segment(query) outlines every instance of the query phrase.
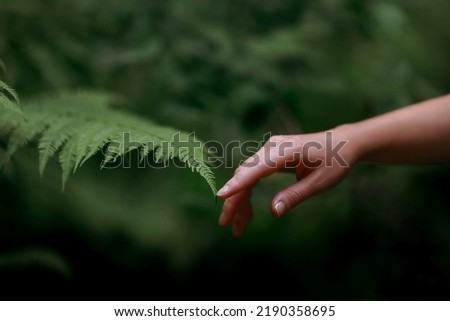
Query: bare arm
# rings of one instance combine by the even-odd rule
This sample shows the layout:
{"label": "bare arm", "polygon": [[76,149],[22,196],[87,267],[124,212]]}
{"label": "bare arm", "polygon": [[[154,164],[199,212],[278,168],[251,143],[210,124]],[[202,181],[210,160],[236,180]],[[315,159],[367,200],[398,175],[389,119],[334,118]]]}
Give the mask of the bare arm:
{"label": "bare arm", "polygon": [[[235,174],[219,192],[218,196],[225,199],[222,213],[219,220],[220,226],[233,225],[233,235],[238,236],[242,234],[246,225],[252,217],[252,209],[250,201],[250,193],[253,186],[262,178],[289,167],[296,174],[297,183],[287,187],[275,195],[271,204],[271,210],[274,216],[279,217],[303,201],[332,187],[343,179],[354,164],[362,161],[384,163],[421,163],[450,161],[450,95],[448,95],[404,108],[356,123],[343,125],[329,131],[310,134],[279,136],[272,137],[260,151],[246,161],[236,170]],[[330,146],[340,147],[334,153],[330,153]]]}
{"label": "bare arm", "polygon": [[450,95],[448,95],[404,108],[357,123],[338,127],[337,130],[348,136],[350,143],[358,154],[358,159],[362,161],[389,163],[416,163],[450,161]]}

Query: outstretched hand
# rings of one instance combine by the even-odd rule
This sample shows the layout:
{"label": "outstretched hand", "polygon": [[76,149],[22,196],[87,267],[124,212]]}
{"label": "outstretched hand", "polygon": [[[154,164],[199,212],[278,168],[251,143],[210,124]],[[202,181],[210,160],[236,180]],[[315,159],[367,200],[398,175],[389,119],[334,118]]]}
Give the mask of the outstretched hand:
{"label": "outstretched hand", "polygon": [[290,171],[296,175],[297,182],[278,192],[272,200],[270,208],[273,215],[278,218],[297,205],[311,197],[331,188],[344,178],[356,158],[352,149],[346,146],[347,142],[332,131],[304,135],[272,136],[259,151],[240,165],[236,170],[233,176],[218,193],[218,197],[225,199],[219,221],[220,226],[227,226],[232,224],[232,235],[237,236],[243,235],[246,224],[252,219],[251,190],[261,179],[279,171]]}
{"label": "outstretched hand", "polygon": [[413,105],[355,123],[342,125],[330,131],[304,135],[274,136],[254,155],[245,161],[236,171],[234,175],[216,195],[225,200],[219,222],[221,226],[233,225],[233,235],[238,236],[244,232],[245,226],[252,218],[252,209],[250,201],[251,188],[262,178],[279,171],[289,170],[294,172],[298,182],[276,193],[271,204],[271,212],[276,217],[280,217],[291,209],[309,198],[330,188],[342,180],[353,165],[358,161],[365,161],[381,163],[410,164],[440,162],[450,162],[450,120],[448,116],[450,111],[450,94]]}

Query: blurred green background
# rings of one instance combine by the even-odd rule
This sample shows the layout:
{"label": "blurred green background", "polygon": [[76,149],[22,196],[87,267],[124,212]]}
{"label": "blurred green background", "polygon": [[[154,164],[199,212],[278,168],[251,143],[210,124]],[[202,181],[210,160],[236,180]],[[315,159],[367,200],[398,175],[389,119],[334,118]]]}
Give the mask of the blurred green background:
{"label": "blurred green background", "polygon": [[[174,168],[159,170],[133,168],[99,171],[99,161],[92,160],[71,178],[62,194],[59,164],[55,160],[43,176],[39,177],[36,145],[18,152],[12,164],[0,174],[0,269],[1,297],[5,299],[268,299],[314,300],[331,299],[450,299],[450,165],[396,166],[358,165],[339,187],[306,202],[278,221],[269,214],[270,197],[295,178],[280,173],[261,182],[252,196],[256,215],[243,238],[235,239],[216,224],[222,205],[216,205],[204,180],[188,171]],[[4,77],[24,99],[60,89],[105,89],[127,98],[125,108],[155,121],[196,134],[205,141],[261,140],[264,133],[289,134],[324,130],[343,123],[352,122],[448,92],[450,85],[450,29],[448,25],[450,2],[442,0],[366,0],[221,0],[161,0],[141,1],[103,0],[17,0],[0,2],[0,56],[7,67]],[[225,183],[234,170],[223,168],[216,170],[218,185]],[[0,155],[7,140],[0,138]],[[233,160],[235,166],[243,159],[237,155]]]}

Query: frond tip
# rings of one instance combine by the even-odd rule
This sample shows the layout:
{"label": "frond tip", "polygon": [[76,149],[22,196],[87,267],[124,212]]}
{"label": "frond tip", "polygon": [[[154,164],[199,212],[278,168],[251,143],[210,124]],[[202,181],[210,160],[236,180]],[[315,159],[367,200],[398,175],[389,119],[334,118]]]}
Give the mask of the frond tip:
{"label": "frond tip", "polygon": [[[202,142],[194,138],[197,148],[186,148],[186,139],[192,136],[168,127],[163,127],[129,113],[109,108],[115,96],[99,92],[80,91],[76,92],[65,92],[35,100],[26,105],[26,120],[18,121],[16,116],[14,122],[11,110],[0,103],[0,111],[9,110],[10,114],[4,113],[7,117],[0,120],[0,132],[6,132],[10,135],[4,161],[8,160],[18,149],[33,140],[37,140],[39,152],[39,170],[42,175],[49,159],[59,153],[59,159],[62,169],[62,180],[63,190],[69,176],[99,151],[105,152],[102,167],[134,149],[138,149],[141,161],[153,150],[157,161],[166,161],[173,158],[178,158],[189,168],[198,173],[205,179],[215,195],[216,191],[214,174],[207,163]],[[134,140],[132,144],[126,142],[126,135]],[[16,98],[15,93],[8,90],[9,95]]]}

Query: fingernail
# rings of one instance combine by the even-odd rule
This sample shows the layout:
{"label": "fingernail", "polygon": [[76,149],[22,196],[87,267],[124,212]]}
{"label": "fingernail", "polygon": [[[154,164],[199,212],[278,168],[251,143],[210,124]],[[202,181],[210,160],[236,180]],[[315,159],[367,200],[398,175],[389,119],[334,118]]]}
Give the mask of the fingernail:
{"label": "fingernail", "polygon": [[275,205],[275,209],[278,216],[279,218],[286,210],[286,206],[284,202],[281,201],[279,202]]}
{"label": "fingernail", "polygon": [[227,185],[223,186],[217,193],[217,196],[222,196],[226,194],[230,189],[231,188]]}

